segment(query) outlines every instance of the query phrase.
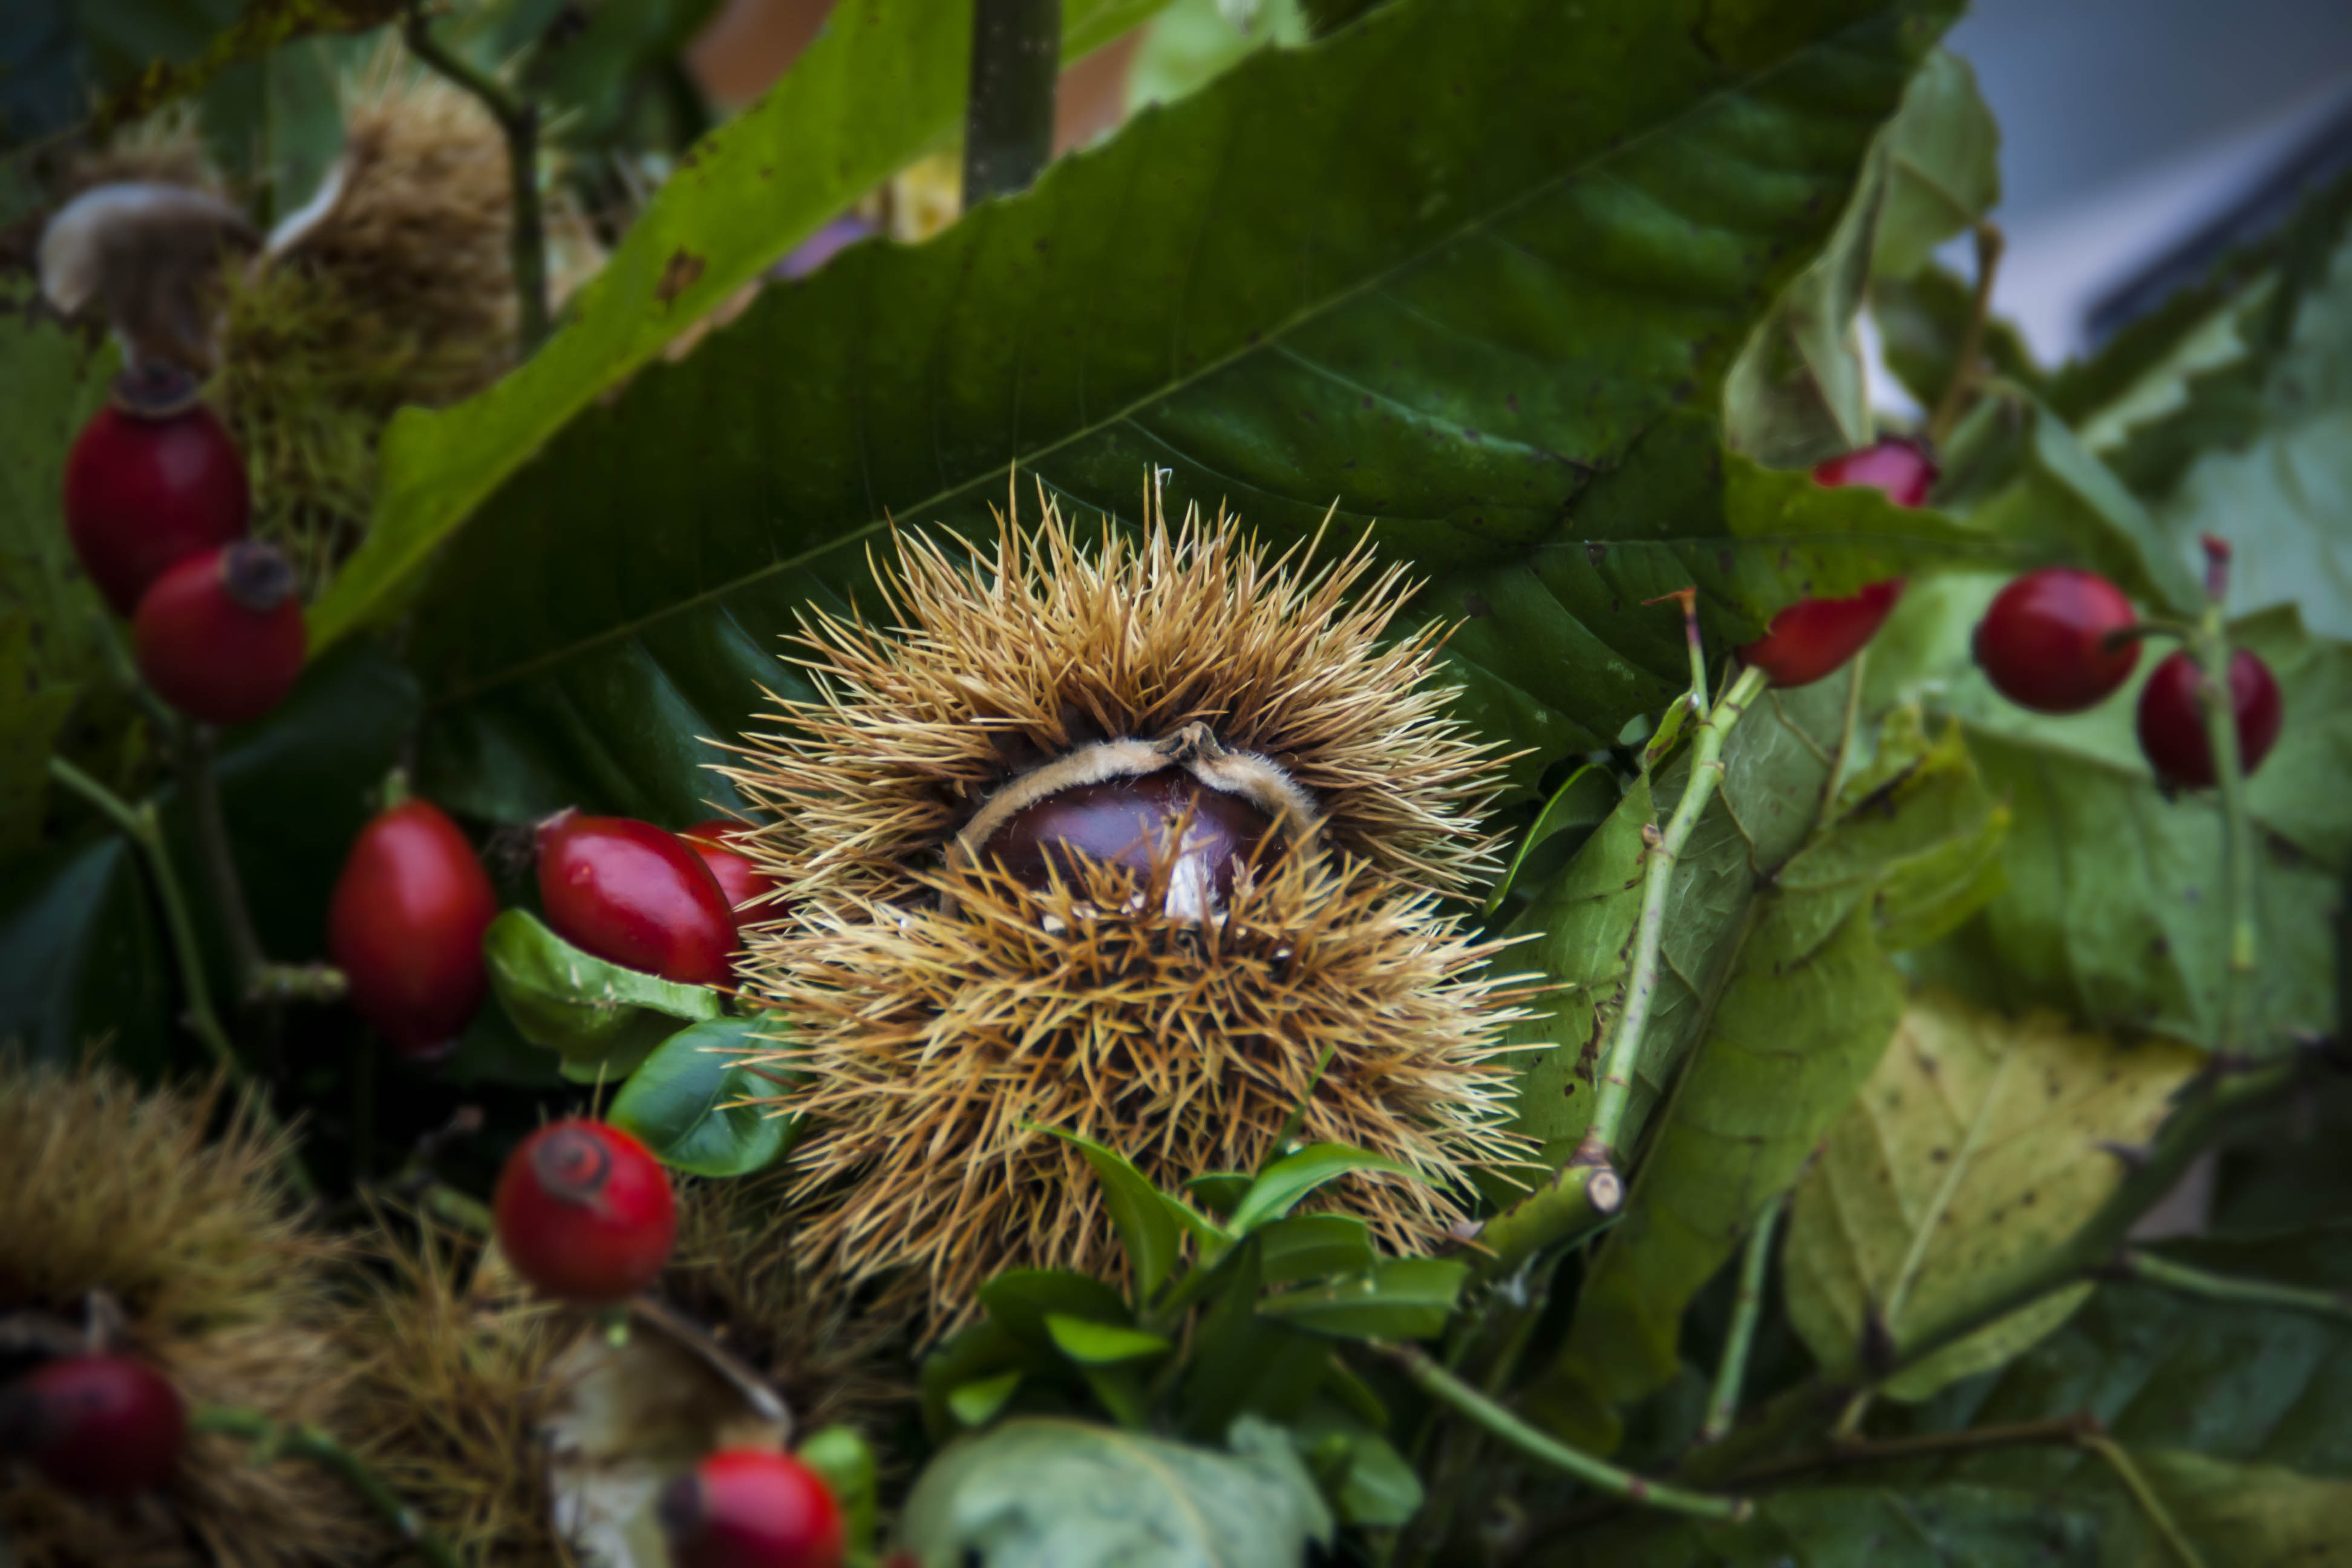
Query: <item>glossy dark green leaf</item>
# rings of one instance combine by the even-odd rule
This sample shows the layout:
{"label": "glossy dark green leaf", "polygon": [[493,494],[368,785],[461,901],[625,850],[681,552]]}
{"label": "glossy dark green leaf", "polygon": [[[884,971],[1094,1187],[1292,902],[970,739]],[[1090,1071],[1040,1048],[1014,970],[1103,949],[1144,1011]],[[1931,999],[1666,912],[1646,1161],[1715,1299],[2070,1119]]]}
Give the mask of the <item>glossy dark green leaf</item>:
{"label": "glossy dark green leaf", "polygon": [[1025,1373],[1013,1369],[960,1385],[947,1395],[948,1408],[963,1426],[973,1429],[986,1425],[1000,1414],[1017,1389]]}
{"label": "glossy dark green leaf", "polygon": [[1259,1313],[1312,1332],[1339,1338],[1406,1340],[1429,1338],[1444,1331],[1467,1274],[1468,1265],[1445,1258],[1399,1258],[1381,1261],[1365,1275],[1266,1297],[1258,1305]]}
{"label": "glossy dark green leaf", "polygon": [[1331,1404],[1320,1402],[1289,1427],[1303,1450],[1335,1441],[1342,1452],[1344,1468],[1337,1486],[1324,1486],[1340,1523],[1365,1528],[1391,1528],[1403,1524],[1418,1512],[1425,1497],[1421,1481],[1413,1468],[1380,1431]]}
{"label": "glossy dark green leaf", "polygon": [[874,1450],[862,1435],[851,1426],[836,1424],[818,1429],[802,1439],[793,1449],[794,1456],[822,1478],[843,1512],[845,1542],[852,1552],[867,1552],[873,1545],[878,1510],[878,1465]]}
{"label": "glossy dark green leaf", "polygon": [[1186,1179],[1184,1189],[1198,1198],[1206,1208],[1228,1220],[1252,1186],[1254,1178],[1244,1173],[1210,1173]]}
{"label": "glossy dark green leaf", "polygon": [[1360,1275],[1373,1268],[1378,1257],[1365,1221],[1349,1215],[1318,1214],[1290,1216],[1263,1226],[1255,1234],[1259,1241],[1263,1282],[1271,1285],[1336,1275]]}
{"label": "glossy dark green leaf", "polygon": [[1195,1440],[1207,1440],[1246,1410],[1286,1421],[1300,1414],[1315,1397],[1331,1363],[1331,1343],[1255,1311],[1261,1289],[1260,1243],[1254,1237],[1241,1241],[1223,1269],[1223,1282],[1194,1331],[1178,1404],[1179,1430]]}
{"label": "glossy dark green leaf", "polygon": [[1234,1207],[1229,1220],[1235,1236],[1244,1236],[1288,1214],[1290,1210],[1321,1186],[1354,1173],[1376,1173],[1408,1180],[1416,1179],[1412,1170],[1395,1161],[1338,1144],[1313,1144],[1270,1165],[1257,1177]]}
{"label": "glossy dark green leaf", "polygon": [[741,1176],[771,1165],[787,1151],[799,1121],[773,1105],[743,1104],[747,1099],[775,1100],[787,1087],[743,1064],[741,1053],[772,1039],[778,1026],[760,1019],[720,1017],[690,1026],[667,1037],[628,1078],[605,1110],[605,1120],[639,1138],[665,1164],[691,1174],[718,1178]]}
{"label": "glossy dark green leaf", "polygon": [[634,1070],[656,1047],[689,1024],[718,1018],[721,1011],[721,996],[708,987],[681,984],[599,960],[565,942],[527,910],[507,910],[495,920],[484,937],[484,950],[494,994],[523,1037],[562,1057],[567,1072],[604,1072],[614,1077]]}
{"label": "glossy dark green leaf", "polygon": [[1614,774],[1597,763],[1580,766],[1545,803],[1521,838],[1505,872],[1489,894],[1487,910],[1491,916],[1523,881],[1532,887],[1556,876],[1568,858],[1615,808],[1621,791]]}
{"label": "glossy dark green leaf", "polygon": [[1309,1542],[1328,1542],[1331,1518],[1284,1434],[1262,1423],[1244,1422],[1232,1433],[1232,1451],[1197,1447],[1080,1422],[1024,1417],[950,1446],[925,1469],[909,1496],[901,1521],[901,1537],[922,1568],[1095,1568],[1124,1563],[1160,1568],[1291,1568],[1303,1560]]}
{"label": "glossy dark green leaf", "polygon": [[1139,1301],[1148,1300],[1175,1266],[1184,1230],[1173,1211],[1181,1206],[1171,1201],[1126,1159],[1108,1148],[1071,1133],[1046,1129],[1079,1148],[1102,1186],[1105,1204],[1129,1261],[1132,1286]]}
{"label": "glossy dark green leaf", "polygon": [[[519,818],[578,797],[663,821],[688,818],[723,787],[699,769],[772,689],[805,693],[772,657],[797,608],[854,591],[886,520],[984,530],[1014,461],[1073,506],[1133,514],[1148,468],[1167,468],[1172,502],[1230,500],[1271,542],[1311,533],[1338,497],[1336,526],[1440,574],[1419,610],[1468,621],[1451,645],[1474,722],[1560,749],[1601,743],[1686,683],[1681,629],[1640,601],[1696,581],[1718,636],[1747,636],[1798,593],[1887,574],[1951,544],[1922,517],[1874,540],[1753,535],[1725,522],[1713,405],[1721,374],[1771,296],[1827,237],[1874,134],[1948,12],[1938,0],[1718,5],[1698,26],[1643,1],[1398,0],[1308,50],[1265,52],[919,247],[859,247],[802,283],[776,288],[677,363],[647,367],[609,406],[583,408],[601,381],[580,378],[573,419],[538,458],[485,408],[394,432],[381,537],[388,552],[422,548],[427,513],[482,511],[451,544],[420,607],[417,649],[444,703],[425,755],[435,787],[487,816]],[[429,479],[428,445],[467,439],[501,455],[462,486]],[[645,297],[668,252],[659,247],[603,287]],[[561,336],[527,374],[547,384],[572,377]]]}
{"label": "glossy dark green leaf", "polygon": [[70,1064],[103,1042],[108,1058],[141,1075],[159,1075],[179,1052],[193,1052],[194,1043],[173,1023],[179,984],[139,853],[127,838],[110,832],[77,845],[13,860],[0,875],[0,1040],[26,1049],[35,1059]]}
{"label": "glossy dark green leaf", "polygon": [[994,1277],[982,1285],[978,1296],[992,1321],[1021,1344],[1052,1354],[1059,1349],[1047,1320],[1055,1315],[1084,1321],[1125,1326],[1132,1322],[1129,1308],[1118,1292],[1107,1284],[1086,1276],[1060,1270],[1013,1270]]}
{"label": "glossy dark green leaf", "polygon": [[1087,1366],[1107,1366],[1164,1354],[1173,1347],[1167,1338],[1124,1326],[1047,1312],[1045,1322],[1055,1346],[1069,1358]]}
{"label": "glossy dark green leaf", "polygon": [[[402,608],[435,550],[452,531],[598,395],[641,367],[819,227],[952,132],[964,108],[972,0],[845,0],[778,86],[691,146],[568,312],[568,322],[526,365],[469,402],[449,410],[404,410],[385,438],[379,503],[364,543],[314,613],[314,636],[324,643]],[[1077,58],[1150,16],[1158,0],[1072,0],[1064,8],[1065,56]],[[611,496],[595,515],[642,537],[642,515]],[[702,814],[692,809],[656,820],[685,820]],[[691,470],[662,464],[676,479]],[[631,40],[613,40],[625,56]]]}

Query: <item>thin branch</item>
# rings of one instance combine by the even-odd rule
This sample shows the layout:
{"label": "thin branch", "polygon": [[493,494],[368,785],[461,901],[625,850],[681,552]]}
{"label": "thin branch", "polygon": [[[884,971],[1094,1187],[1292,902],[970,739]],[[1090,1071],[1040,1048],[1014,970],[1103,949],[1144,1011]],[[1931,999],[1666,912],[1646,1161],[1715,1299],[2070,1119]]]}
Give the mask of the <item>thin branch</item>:
{"label": "thin branch", "polygon": [[1723,775],[1721,755],[1726,737],[1765,688],[1767,678],[1759,668],[1747,668],[1709,710],[1699,717],[1695,753],[1684,795],[1663,833],[1649,833],[1643,900],[1637,926],[1626,1002],[1605,1055],[1593,1118],[1570,1164],[1592,1166],[1612,1165],[1619,1131],[1628,1106],[1643,1035],[1656,988],[1665,908],[1673,868]]}
{"label": "thin branch", "polygon": [[1425,1392],[1529,1458],[1569,1473],[1597,1490],[1634,1504],[1706,1518],[1739,1521],[1750,1517],[1753,1506],[1747,1500],[1704,1494],[1651,1480],[1568,1447],[1533,1427],[1443,1367],[1417,1346],[1370,1342],[1369,1347],[1395,1363],[1410,1380]]}
{"label": "thin branch", "polygon": [[2184,1568],[2207,1568],[2204,1559],[2181,1531],[2126,1450],[2105,1436],[2085,1435],[2075,1439],[2078,1446],[2102,1458],[2111,1467]]}
{"label": "thin branch", "polygon": [[247,1080],[246,1071],[212,1002],[201,951],[186,901],[152,803],[134,807],[62,756],[51,755],[47,765],[51,777],[94,805],[142,850],[154,880],[186,1000],[185,1025],[195,1034],[233,1084],[242,1087]]}
{"label": "thin branch", "polygon": [[196,1411],[191,1422],[192,1430],[234,1436],[254,1443],[257,1462],[281,1453],[306,1458],[337,1473],[433,1568],[464,1568],[454,1550],[429,1531],[418,1514],[357,1457],[316,1426],[307,1424],[281,1424],[256,1411],[215,1405]]}
{"label": "thin branch", "polygon": [[1016,193],[1033,184],[1050,160],[1053,143],[1061,37],[1061,0],[975,0],[964,152],[962,202],[967,210],[988,198]]}
{"label": "thin branch", "polygon": [[1748,1489],[1774,1486],[1825,1471],[2023,1447],[2072,1445],[2104,1429],[2095,1416],[2084,1412],[2055,1418],[1872,1440],[1835,1443],[1736,1473],[1727,1483]]}
{"label": "thin branch", "polygon": [[2236,723],[2231,673],[2233,656],[2224,615],[2231,551],[2226,542],[2208,533],[2202,541],[2207,556],[2208,608],[2190,645],[2203,675],[2198,689],[2222,808],[2225,916],[2230,942],[2226,960],[2223,1035],[2219,1046],[2223,1054],[2254,1048],[2261,1032],[2256,979],[2259,963],[2254,839]]}
{"label": "thin branch", "polygon": [[1735,1422],[1753,1338],[1760,1318],[1764,1283],[1774,1237],[1790,1201],[1785,1193],[1767,1204],[1746,1242],[1732,1320],[1698,1438],[1699,1443],[1715,1443],[1728,1434]]}
{"label": "thin branch", "polygon": [[409,50],[427,67],[478,100],[497,121],[506,140],[509,169],[511,213],[510,265],[517,295],[519,358],[528,358],[544,342],[550,324],[543,216],[537,175],[539,106],[507,89],[495,76],[476,68],[432,37],[428,19],[421,5],[413,5],[404,20],[403,36]]}
{"label": "thin branch", "polygon": [[2218,1274],[2182,1264],[2155,1253],[2135,1248],[2124,1252],[2110,1270],[2114,1278],[2136,1280],[2221,1302],[2298,1311],[2352,1321],[2352,1292],[2304,1288]]}
{"label": "thin branch", "polygon": [[268,967],[244,895],[224,816],[214,763],[214,740],[209,727],[183,721],[175,734],[182,779],[186,790],[199,858],[230,948],[233,970],[239,987],[250,992]]}
{"label": "thin branch", "polygon": [[1927,425],[1929,441],[1938,447],[1949,438],[1966,407],[1967,396],[1979,380],[1979,366],[1995,279],[2005,247],[2005,237],[1997,225],[1982,220],[1975,226],[1977,275],[1969,318],[1950,376]]}

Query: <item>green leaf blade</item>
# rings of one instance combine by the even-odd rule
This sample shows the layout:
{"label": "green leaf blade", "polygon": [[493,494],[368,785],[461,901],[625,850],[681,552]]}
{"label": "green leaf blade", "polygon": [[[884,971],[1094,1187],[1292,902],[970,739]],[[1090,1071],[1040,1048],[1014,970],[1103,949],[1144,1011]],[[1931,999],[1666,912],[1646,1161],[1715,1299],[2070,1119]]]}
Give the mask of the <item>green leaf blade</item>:
{"label": "green leaf blade", "polygon": [[693,1174],[715,1178],[740,1177],[768,1167],[785,1153],[797,1129],[797,1119],[774,1108],[743,1103],[753,1096],[773,1101],[781,1087],[744,1064],[743,1053],[761,1047],[761,1030],[777,1026],[757,1019],[723,1017],[689,1025],[661,1042],[627,1079],[606,1110],[606,1120],[641,1140],[666,1165]]}

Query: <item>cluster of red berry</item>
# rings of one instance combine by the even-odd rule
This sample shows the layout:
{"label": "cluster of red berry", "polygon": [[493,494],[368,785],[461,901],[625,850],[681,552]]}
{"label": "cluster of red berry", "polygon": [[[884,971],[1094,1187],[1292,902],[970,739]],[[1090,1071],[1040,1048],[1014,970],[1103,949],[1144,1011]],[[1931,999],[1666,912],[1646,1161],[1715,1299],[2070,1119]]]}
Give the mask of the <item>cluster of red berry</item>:
{"label": "cluster of red berry", "polygon": [[[329,918],[329,947],[358,1012],[406,1058],[426,1060],[445,1051],[479,1007],[488,986],[481,940],[499,910],[491,885],[471,844],[446,815],[428,802],[412,798],[372,818],[356,838],[334,890]],[[538,884],[547,921],[558,935],[595,957],[683,984],[719,985],[729,983],[739,912],[773,886],[730,841],[744,826],[720,818],[674,834],[642,821],[564,811],[540,824],[536,835]]]}
{"label": "cluster of red berry", "polygon": [[[2123,686],[2137,665],[2141,626],[2128,597],[2112,581],[2084,570],[2054,566],[2024,574],[2000,590],[1974,634],[1973,655],[1993,687],[2011,701],[2039,713],[2073,714],[2095,706]],[[1871,584],[1851,597],[1804,600],[1776,616],[1765,637],[1739,649],[1742,658],[1783,687],[1802,687],[1838,670],[1876,634],[1900,600],[1905,582],[1898,578]],[[2198,696],[2202,672],[2186,649],[2172,652],[2155,669],[2142,690],[2136,721],[2140,747],[2158,778],[2172,785],[2204,788],[2217,783],[2216,766]],[[1871,485],[1906,509],[1924,506],[1938,471],[1919,447],[1896,437],[1817,466],[1813,478],[1825,486]],[[2231,657],[2229,685],[2242,770],[2251,775],[2280,733],[2283,703],[2276,679],[2257,654],[2240,648]]]}
{"label": "cluster of red berry", "polygon": [[71,543],[83,567],[112,610],[132,620],[135,658],[145,682],[170,705],[203,722],[236,723],[261,718],[278,704],[299,675],[308,646],[294,572],[276,548],[247,538],[250,497],[242,454],[219,418],[198,400],[195,378],[173,367],[152,362],[117,378],[110,400],[78,436],[64,469],[64,508]]}

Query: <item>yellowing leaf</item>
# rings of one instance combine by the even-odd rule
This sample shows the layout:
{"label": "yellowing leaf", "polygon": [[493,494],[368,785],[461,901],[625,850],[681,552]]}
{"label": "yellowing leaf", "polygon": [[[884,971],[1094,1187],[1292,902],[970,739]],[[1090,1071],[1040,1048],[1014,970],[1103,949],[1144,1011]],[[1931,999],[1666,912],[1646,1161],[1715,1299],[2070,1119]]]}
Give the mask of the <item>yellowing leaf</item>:
{"label": "yellowing leaf", "polygon": [[[2053,1014],[2036,1013],[2019,1022],[1973,1007],[1949,993],[1928,989],[1915,998],[1864,1091],[1832,1131],[1820,1161],[1796,1194],[1786,1253],[1787,1305],[1792,1322],[1832,1377],[1863,1375],[1861,1346],[1882,1329],[1900,1346],[1907,1325],[1943,1317],[2000,1292],[2017,1267],[2067,1240],[2122,1180],[2123,1165],[2105,1146],[2144,1143],[2163,1121],[2171,1094],[2203,1061],[2199,1052],[2169,1040],[2129,1045],[2069,1028]],[[2001,1320],[1902,1373],[1886,1386],[1898,1398],[1922,1398],[1954,1379],[2005,1361],[2056,1327],[2081,1300],[2072,1291]]]}

